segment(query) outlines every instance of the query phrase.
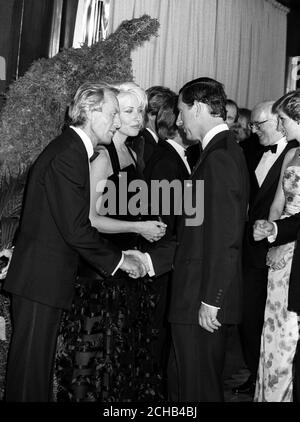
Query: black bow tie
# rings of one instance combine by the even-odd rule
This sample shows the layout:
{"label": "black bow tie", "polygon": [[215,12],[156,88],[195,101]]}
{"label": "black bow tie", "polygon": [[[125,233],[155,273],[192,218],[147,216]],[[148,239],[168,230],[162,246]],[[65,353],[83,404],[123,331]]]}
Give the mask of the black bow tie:
{"label": "black bow tie", "polygon": [[270,151],[275,154],[277,151],[277,144],[273,144],[275,145],[262,146],[262,149],[264,153],[268,151]]}

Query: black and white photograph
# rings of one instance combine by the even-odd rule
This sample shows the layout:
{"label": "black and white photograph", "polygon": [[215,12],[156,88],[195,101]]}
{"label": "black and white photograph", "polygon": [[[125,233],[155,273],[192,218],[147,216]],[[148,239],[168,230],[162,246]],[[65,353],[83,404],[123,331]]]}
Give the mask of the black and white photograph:
{"label": "black and white photograph", "polygon": [[153,417],[178,416],[199,419],[204,403],[239,404],[255,409],[257,403],[300,403],[300,77],[300,0],[0,0],[0,407],[28,403],[33,412],[37,403],[51,406],[54,415],[61,405],[75,412],[90,404],[99,417]]}

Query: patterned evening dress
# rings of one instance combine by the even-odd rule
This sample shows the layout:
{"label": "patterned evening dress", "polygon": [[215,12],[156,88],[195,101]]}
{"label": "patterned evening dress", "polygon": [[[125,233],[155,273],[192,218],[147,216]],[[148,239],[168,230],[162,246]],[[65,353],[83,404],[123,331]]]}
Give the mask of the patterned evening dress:
{"label": "patterned evening dress", "polygon": [[[261,341],[260,359],[254,401],[263,402],[289,402],[293,401],[293,361],[299,336],[298,319],[297,314],[287,310],[289,281],[294,250],[295,241],[287,244],[276,247],[270,248],[267,258],[267,265],[269,266],[268,281],[268,290],[265,310],[264,323]],[[296,213],[300,212],[300,167],[296,166],[288,166],[285,171],[282,183],[285,196],[285,207],[281,218],[285,218]]]}
{"label": "patterned evening dress", "polygon": [[[153,335],[150,324],[150,320],[155,304],[155,298],[151,290],[151,280],[146,277],[142,279],[132,279],[119,269],[114,276],[107,278],[102,277],[86,264],[81,264],[75,288],[75,295],[71,311],[64,315],[58,340],[55,368],[54,385],[54,401],[90,401],[107,402],[160,401],[162,397],[160,393],[161,378],[151,355],[150,348]],[[142,177],[137,165],[132,164],[121,170],[115,146],[112,142],[107,148],[114,172],[108,179],[115,183],[118,198],[119,184],[126,171],[127,183]],[[132,233],[102,235],[116,244],[122,250],[133,249],[139,245],[139,235]],[[127,216],[111,215],[109,217],[127,220],[137,220],[139,216]],[[128,201],[133,194],[128,193]],[[118,211],[118,199],[116,208]]]}

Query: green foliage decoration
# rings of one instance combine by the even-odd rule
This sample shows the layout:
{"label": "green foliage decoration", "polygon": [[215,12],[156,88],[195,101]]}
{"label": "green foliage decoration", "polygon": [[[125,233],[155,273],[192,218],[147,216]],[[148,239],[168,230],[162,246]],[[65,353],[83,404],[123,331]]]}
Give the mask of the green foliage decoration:
{"label": "green foliage decoration", "polygon": [[[145,15],[139,18],[122,22],[118,29],[105,40],[91,46],[84,45],[78,49],[66,49],[50,59],[41,59],[34,62],[24,76],[20,78],[10,86],[0,118],[0,264],[2,266],[3,252],[12,246],[12,241],[18,226],[24,189],[28,168],[49,142],[60,133],[64,124],[67,107],[77,88],[86,81],[97,82],[131,81],[133,78],[130,52],[154,36],[157,36],[159,25],[157,20]],[[5,322],[6,340],[0,339],[0,401],[4,398],[6,361],[11,329],[9,314],[9,299],[1,289],[2,284],[0,279],[0,316]]]}
{"label": "green foliage decoration", "polygon": [[147,14],[141,17],[122,22],[115,32],[106,39],[91,46],[84,45],[78,49],[71,48],[63,50],[51,59],[40,59],[34,62],[24,76],[20,78],[11,85],[0,118],[0,175],[8,171],[13,175],[27,168],[50,141],[60,133],[64,123],[67,107],[76,90],[83,82],[90,81],[95,82],[100,81],[113,82],[133,79],[131,51],[141,45],[153,36],[157,36],[159,25],[157,19],[150,18]]}

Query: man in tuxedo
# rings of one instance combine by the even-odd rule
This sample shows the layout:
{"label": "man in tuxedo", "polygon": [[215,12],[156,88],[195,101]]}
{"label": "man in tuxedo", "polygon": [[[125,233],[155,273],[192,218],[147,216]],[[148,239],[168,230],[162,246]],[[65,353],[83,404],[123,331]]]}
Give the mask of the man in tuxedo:
{"label": "man in tuxedo", "polygon": [[148,102],[145,118],[145,128],[141,133],[144,139],[144,152],[143,157],[146,166],[157,145],[159,138],[157,131],[156,119],[160,108],[164,102],[168,99],[173,97],[176,94],[168,88],[163,86],[154,86],[147,89],[146,91]]}
{"label": "man in tuxedo", "polygon": [[[246,157],[250,176],[250,196],[248,218],[245,234],[243,257],[243,316],[240,331],[241,343],[245,362],[250,372],[249,378],[242,384],[233,389],[233,393],[247,393],[254,394],[255,384],[259,360],[261,334],[263,325],[267,288],[268,267],[266,265],[266,257],[268,248],[267,241],[255,242],[253,238],[252,227],[257,218],[268,218],[270,207],[274,198],[280,176],[282,163],[286,153],[290,148],[295,146],[294,142],[288,142],[281,132],[277,130],[277,117],[272,112],[272,101],[257,104],[252,111],[250,125],[252,132],[259,138],[259,146]],[[244,150],[246,155],[248,151]]]}
{"label": "man in tuxedo", "polygon": [[[186,150],[189,145],[186,141],[183,131],[177,128],[176,122],[179,112],[177,106],[178,95],[174,95],[165,101],[158,113],[156,123],[159,140],[156,148],[149,160],[146,166],[144,173],[145,179],[149,187],[152,181],[167,181],[171,184],[174,180],[182,183],[190,177],[191,169],[186,154]],[[163,372],[164,378],[166,380],[166,374],[167,360],[169,355],[170,341],[170,333],[167,315],[168,304],[170,295],[170,285],[169,285],[171,273],[169,272],[154,279],[152,284],[157,300],[152,320],[152,326],[155,330],[157,334],[157,338],[152,342],[152,351],[155,358]],[[163,192],[159,198],[152,198],[151,204],[155,207],[159,204],[159,214],[163,222],[167,224],[167,233],[165,237],[148,249],[150,256],[157,247],[162,243],[166,244],[167,239],[174,237],[176,233],[178,216],[175,211],[176,200],[174,191],[170,191],[170,209],[167,216],[162,208],[163,198]]]}
{"label": "man in tuxedo", "polygon": [[199,78],[188,83],[181,88],[178,102],[179,114],[176,125],[183,127],[188,139],[201,141],[203,151],[191,175],[187,188],[192,190],[191,196],[194,202],[197,193],[198,181],[204,180],[204,219],[201,225],[188,218],[187,212],[183,212],[178,225],[177,245],[171,288],[171,296],[169,313],[175,362],[170,362],[169,383],[178,384],[178,394],[169,396],[171,401],[211,402],[224,400],[222,375],[224,363],[226,334],[229,324],[238,323],[240,319],[241,273],[242,240],[248,200],[248,177],[245,159],[242,152],[225,123],[226,115],[225,103],[226,97],[222,84],[210,78]]}
{"label": "man in tuxedo", "polygon": [[[291,242],[296,241],[289,282],[288,301],[288,310],[295,312],[300,316],[300,285],[299,281],[300,273],[300,213],[299,213],[292,216],[272,222],[265,220],[257,220],[254,224],[254,240],[260,242],[267,237],[271,247],[285,244]],[[297,349],[294,359],[293,399],[294,402],[300,402],[300,343],[298,339]]]}
{"label": "man in tuxedo", "polygon": [[116,95],[117,91],[110,88],[105,84],[94,84],[86,83],[79,88],[69,108],[69,116],[73,124],[46,147],[31,168],[26,189],[19,232],[4,287],[12,296],[12,314],[13,332],[8,361],[6,396],[7,401],[36,402],[51,400],[51,386],[53,375],[53,363],[59,326],[62,310],[70,308],[73,294],[73,284],[76,275],[79,257],[83,258],[105,277],[113,273],[119,268],[126,271],[134,278],[145,274],[145,269],[135,257],[126,256],[112,244],[102,238],[96,229],[92,227],[89,218],[90,187],[89,174],[89,160],[98,144],[109,144],[114,133],[120,125],[118,101]]}

